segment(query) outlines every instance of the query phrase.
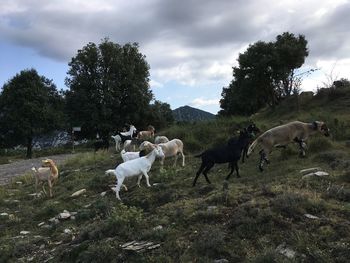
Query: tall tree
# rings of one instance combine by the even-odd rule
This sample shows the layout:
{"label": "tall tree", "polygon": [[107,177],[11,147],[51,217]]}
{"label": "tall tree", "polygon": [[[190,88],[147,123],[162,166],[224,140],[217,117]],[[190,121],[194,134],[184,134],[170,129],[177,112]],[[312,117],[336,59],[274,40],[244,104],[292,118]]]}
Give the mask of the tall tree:
{"label": "tall tree", "polygon": [[80,125],[82,126],[86,136],[92,136],[96,128],[103,133],[119,128],[126,122],[131,122],[136,125],[143,125],[145,121],[146,111],[153,96],[148,84],[149,80],[149,66],[144,55],[139,52],[139,48],[137,43],[121,45],[112,42],[106,38],[98,45],[90,43],[81,49],[69,64],[70,68],[68,72],[69,77],[66,80],[66,85],[71,89],[66,93],[67,103],[67,107],[72,125]]}
{"label": "tall tree", "polygon": [[233,67],[233,79],[228,87],[223,88],[220,114],[224,115],[239,114],[250,114],[255,112],[265,105],[275,106],[284,98],[291,95],[297,84],[295,71],[302,66],[308,53],[307,42],[304,36],[300,35],[297,37],[287,32],[277,36],[275,42],[267,42],[259,41],[249,46],[243,54],[239,54],[237,67]]}
{"label": "tall tree", "polygon": [[174,117],[171,109],[169,104],[161,102],[162,101],[155,100],[153,104],[150,104],[149,115],[147,119],[153,126],[157,128],[157,130],[164,128],[168,125],[174,122]]}
{"label": "tall tree", "polygon": [[0,97],[0,130],[3,146],[14,146],[20,144],[25,144],[27,148],[27,152],[26,157],[32,158],[32,145],[33,137],[57,128],[62,124],[64,119],[63,110],[63,98],[56,89],[56,86],[48,79],[43,76],[39,76],[34,68],[29,70],[24,70],[15,76],[4,85]]}

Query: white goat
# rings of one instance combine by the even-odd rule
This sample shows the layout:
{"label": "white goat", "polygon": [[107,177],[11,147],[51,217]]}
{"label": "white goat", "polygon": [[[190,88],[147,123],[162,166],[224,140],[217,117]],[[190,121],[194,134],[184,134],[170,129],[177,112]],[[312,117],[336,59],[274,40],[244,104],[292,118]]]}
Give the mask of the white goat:
{"label": "white goat", "polygon": [[164,143],[169,142],[169,139],[165,136],[156,136],[154,142],[156,144]]}
{"label": "white goat", "polygon": [[52,192],[52,188],[54,183],[58,178],[58,171],[57,167],[53,161],[54,160],[48,159],[44,159],[46,160],[42,160],[42,163],[43,167],[36,168],[34,167],[31,168],[34,173],[35,179],[35,183],[36,195],[37,193],[37,187],[39,182],[42,182],[42,187],[45,194],[46,192],[44,187],[44,183],[47,182],[49,187],[49,193],[51,198],[53,196]]}
{"label": "white goat", "polygon": [[309,136],[319,132],[323,133],[327,138],[329,135],[329,130],[324,122],[319,121],[315,121],[311,123],[306,123],[298,121],[294,121],[284,125],[278,126],[271,129],[267,131],[261,135],[252,143],[247,152],[248,157],[259,143],[263,149],[260,152],[260,162],[259,167],[260,171],[263,171],[264,162],[269,163],[268,156],[271,151],[273,147],[284,147],[291,142],[298,142],[300,149],[300,155],[305,156],[306,141]]}
{"label": "white goat", "polygon": [[161,147],[156,146],[149,154],[140,158],[128,161],[121,164],[116,167],[114,173],[117,179],[117,184],[115,188],[111,188],[116,192],[116,198],[120,200],[119,192],[125,178],[130,177],[138,176],[138,180],[137,184],[140,188],[140,181],[143,174],[146,179],[147,186],[150,187],[148,172],[150,171],[152,165],[157,157],[159,158],[163,158],[164,154]]}
{"label": "white goat", "polygon": [[[182,156],[182,166],[185,166],[185,156],[183,153],[183,142],[179,139],[174,139],[168,142],[158,144],[162,149],[164,153],[164,157],[160,160],[162,167],[164,163],[164,159],[167,157],[175,157],[174,166],[176,166],[177,161],[179,152]],[[151,143],[147,141],[144,141],[140,146],[140,150],[148,149],[149,150],[150,150],[158,145],[156,145]]]}
{"label": "white goat", "polygon": [[123,162],[125,162],[135,159],[142,157],[145,155],[145,151],[133,152],[127,152],[123,149],[120,154],[121,154],[121,156],[123,160]]}

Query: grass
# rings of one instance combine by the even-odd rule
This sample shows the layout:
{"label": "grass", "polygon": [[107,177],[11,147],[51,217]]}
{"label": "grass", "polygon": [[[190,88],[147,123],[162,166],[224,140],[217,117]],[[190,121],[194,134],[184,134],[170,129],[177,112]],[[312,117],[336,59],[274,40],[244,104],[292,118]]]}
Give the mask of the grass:
{"label": "grass", "polygon": [[[38,198],[28,195],[34,192],[34,181],[27,174],[18,180],[24,183],[0,187],[0,212],[9,216],[0,216],[0,262],[43,262],[48,259],[52,262],[212,262],[216,259],[226,259],[230,262],[347,262],[350,257],[350,207],[349,203],[350,181],[348,166],[350,150],[340,137],[329,139],[317,136],[309,140],[307,158],[299,158],[296,146],[292,145],[286,149],[273,151],[270,157],[271,163],[262,174],[258,170],[258,154],[254,153],[245,164],[240,164],[241,178],[231,177],[226,191],[222,185],[228,172],[227,165],[216,165],[209,174],[212,184],[208,185],[203,177],[199,177],[196,187],[191,186],[200,162],[192,155],[206,148],[224,141],[247,123],[248,119],[240,117],[204,123],[177,125],[161,132],[171,138],[177,137],[184,140],[186,159],[186,167],[172,167],[172,160],[166,160],[165,169],[161,171],[158,160],[153,166],[149,176],[152,187],[146,188],[144,178],[139,189],[136,185],[136,178],[125,180],[130,191],[120,193],[123,203],[118,202],[108,186],[115,183],[115,178],[104,175],[104,171],[115,167],[121,160],[119,155],[114,153],[81,153],[75,158],[60,167],[61,175],[53,190],[54,199],[43,196]],[[160,243],[160,248],[139,253],[123,250],[120,245],[133,240]],[[302,179],[298,170],[317,166],[330,173],[329,177]],[[275,115],[293,119],[287,110],[288,116],[276,112],[268,119],[263,114],[254,117],[257,124],[263,130],[276,124]],[[63,211],[77,212],[74,219],[63,220],[56,224],[48,221]],[[278,247],[292,250],[295,254],[293,260],[285,256]],[[87,190],[82,196],[72,198],[70,194],[83,188]],[[31,231],[26,237],[19,234],[22,230]],[[312,108],[309,117],[304,113],[304,120],[313,118]],[[311,214],[318,219],[310,219],[304,214]],[[349,132],[349,127],[345,126],[344,134]],[[45,227],[37,226],[44,221]],[[65,233],[66,228],[72,232]],[[100,195],[106,191],[106,196]]]}

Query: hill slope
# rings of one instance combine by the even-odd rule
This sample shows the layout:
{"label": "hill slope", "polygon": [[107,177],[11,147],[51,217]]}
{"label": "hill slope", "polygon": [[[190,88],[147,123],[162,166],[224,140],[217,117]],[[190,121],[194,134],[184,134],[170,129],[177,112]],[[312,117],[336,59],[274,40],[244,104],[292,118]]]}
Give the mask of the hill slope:
{"label": "hill slope", "polygon": [[176,121],[185,122],[200,121],[207,120],[211,120],[215,118],[215,115],[211,113],[198,109],[188,106],[183,106],[173,110],[173,114],[174,118]]}
{"label": "hill slope", "polygon": [[[208,175],[213,184],[208,185],[203,177],[199,177],[196,187],[190,186],[201,161],[191,155],[213,145],[222,144],[240,128],[250,123],[246,117],[236,117],[192,124],[175,125],[161,132],[171,138],[182,138],[185,147],[186,167],[172,167],[173,159],[166,160],[163,170],[157,160],[150,171],[151,188],[147,188],[143,179],[141,188],[135,187],[136,178],[124,181],[130,190],[120,192],[123,203],[118,202],[108,186],[115,183],[115,178],[104,175],[104,171],[120,163],[120,155],[115,153],[83,153],[58,168],[62,174],[54,188],[54,198],[50,199],[44,196],[37,198],[27,195],[34,192],[33,179],[28,175],[18,179],[19,183],[0,188],[0,213],[7,213],[0,216],[0,261],[41,262],[50,258],[52,262],[141,262],[212,262],[217,259],[225,259],[230,262],[347,262],[350,255],[350,149],[346,141],[350,132],[348,120],[350,114],[345,105],[347,94],[332,101],[324,97],[313,98],[305,104],[301,103],[299,112],[291,112],[287,107],[294,107],[294,103],[285,101],[279,109],[267,109],[252,118],[263,131],[282,122],[297,119],[308,121],[315,119],[328,120],[331,130],[335,135],[330,139],[320,136],[309,138],[307,158],[299,158],[297,147],[290,145],[285,149],[272,151],[270,162],[263,174],[259,172],[257,166],[259,157],[256,150],[244,165],[239,163],[241,178],[231,177],[227,185],[223,182],[228,172],[227,164],[215,165]],[[124,248],[123,244],[134,240],[152,242],[154,247],[138,253]],[[319,167],[330,176],[302,178],[299,170],[312,167]],[[58,215],[66,209],[74,214],[72,219],[58,219]],[[83,188],[87,189],[85,193],[77,197],[71,197],[72,193]],[[27,235],[19,234],[21,230],[31,231]]]}

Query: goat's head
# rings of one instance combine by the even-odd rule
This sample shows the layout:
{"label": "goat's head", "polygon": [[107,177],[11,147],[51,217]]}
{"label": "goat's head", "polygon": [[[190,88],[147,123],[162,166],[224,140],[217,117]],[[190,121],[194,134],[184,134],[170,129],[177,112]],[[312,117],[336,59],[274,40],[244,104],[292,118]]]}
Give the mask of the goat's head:
{"label": "goat's head", "polygon": [[161,159],[161,158],[165,158],[163,157],[165,156],[163,151],[161,147],[157,145],[156,144],[154,151],[156,152],[156,156]]}
{"label": "goat's head", "polygon": [[139,147],[140,151],[144,150],[151,151],[156,148],[156,145],[148,141],[145,141],[141,143]]}
{"label": "goat's head", "polygon": [[314,121],[313,124],[315,130],[318,130],[327,137],[331,136],[330,135],[329,131],[330,131],[326,124],[324,122],[320,121]]}
{"label": "goat's head", "polygon": [[250,135],[250,136],[254,138],[256,135],[256,134],[260,133],[260,129],[257,127],[256,126],[253,122],[252,124],[250,124],[247,128],[247,130]]}
{"label": "goat's head", "polygon": [[44,159],[46,160],[42,160],[42,166],[47,167],[51,167],[55,166],[55,164],[53,160],[51,159]]}

